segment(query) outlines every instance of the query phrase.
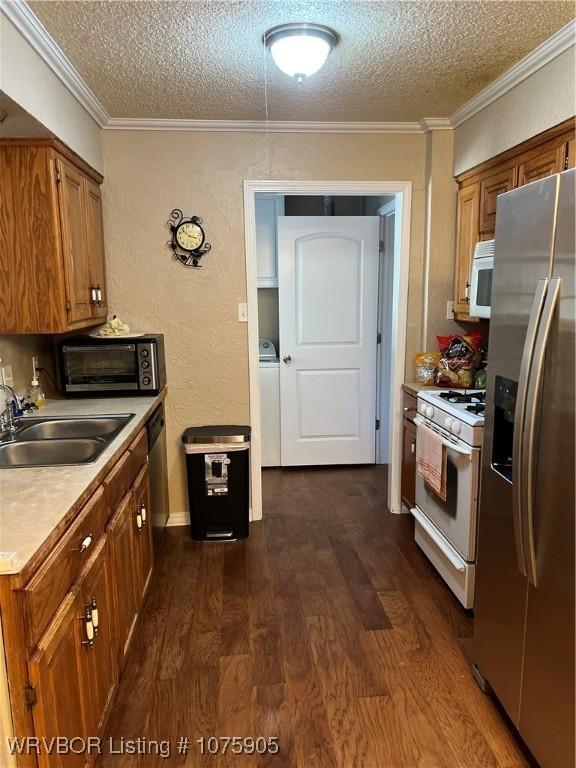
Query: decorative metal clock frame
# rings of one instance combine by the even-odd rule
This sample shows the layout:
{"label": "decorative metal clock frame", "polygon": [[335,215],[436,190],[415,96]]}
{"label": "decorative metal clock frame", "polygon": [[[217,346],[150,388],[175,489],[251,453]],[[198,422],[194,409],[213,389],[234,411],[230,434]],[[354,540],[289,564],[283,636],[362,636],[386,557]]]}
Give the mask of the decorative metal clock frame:
{"label": "decorative metal clock frame", "polygon": [[[172,233],[172,239],[168,241],[166,245],[172,249],[174,257],[183,265],[189,267],[202,267],[198,260],[211,249],[211,244],[205,241],[205,233],[202,224],[202,218],[198,216],[184,217],[182,210],[176,208],[171,211],[170,217],[167,223]],[[188,224],[193,224],[194,228],[200,231],[202,238],[200,244],[192,248],[186,248],[178,239],[178,231]]]}

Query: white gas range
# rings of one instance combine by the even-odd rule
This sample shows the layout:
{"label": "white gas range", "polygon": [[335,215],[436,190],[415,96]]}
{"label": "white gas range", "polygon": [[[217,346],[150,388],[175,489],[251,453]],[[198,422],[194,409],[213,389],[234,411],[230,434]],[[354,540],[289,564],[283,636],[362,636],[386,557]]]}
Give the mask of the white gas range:
{"label": "white gas range", "polygon": [[429,428],[441,436],[446,452],[446,502],[424,482],[419,474],[416,478],[416,507],[411,511],[415,519],[415,540],[466,609],[473,607],[474,593],[478,499],[484,420],[484,390],[422,390],[418,396],[418,415],[414,418],[418,428]]}

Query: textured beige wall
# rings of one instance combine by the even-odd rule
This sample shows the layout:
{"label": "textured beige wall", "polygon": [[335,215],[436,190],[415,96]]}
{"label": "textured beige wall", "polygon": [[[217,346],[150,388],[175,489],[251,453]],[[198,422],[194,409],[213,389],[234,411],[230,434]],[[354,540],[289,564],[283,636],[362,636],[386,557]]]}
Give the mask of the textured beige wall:
{"label": "textured beige wall", "polygon": [[[164,332],[166,338],[169,394],[167,402],[169,475],[171,508],[177,515],[187,508],[184,467],[179,442],[181,432],[188,424],[249,422],[247,326],[236,321],[237,302],[245,300],[243,181],[247,179],[352,180],[411,180],[413,185],[407,362],[410,370],[419,342],[421,322],[424,209],[425,135],[272,134],[269,138],[260,133],[204,133],[137,131],[104,131],[104,214],[111,309],[137,330]],[[203,217],[212,249],[200,270],[187,269],[172,260],[165,244],[169,234],[165,223],[172,208]]]}
{"label": "textured beige wall", "polygon": [[454,299],[454,263],[456,224],[457,186],[452,175],[454,139],[453,131],[439,130],[427,133],[426,172],[425,284],[423,300],[424,306],[421,341],[421,351],[433,351],[437,349],[436,334],[460,332],[463,328],[453,320],[447,318],[447,302]]}
{"label": "textured beige wall", "polygon": [[576,47],[572,45],[569,49],[536,72],[520,84],[455,129],[454,176],[490,158],[567,119],[575,114],[575,93]]}
{"label": "textured beige wall", "polygon": [[[53,377],[56,377],[55,362],[53,351],[53,337],[37,335],[1,335],[0,340],[0,357],[2,366],[10,364],[12,366],[15,388],[18,394],[23,394],[29,385],[32,377],[32,355],[37,356],[40,365],[47,368]],[[48,395],[54,395],[54,388],[46,374],[40,376],[43,387]],[[0,401],[0,408],[4,403],[3,396]]]}

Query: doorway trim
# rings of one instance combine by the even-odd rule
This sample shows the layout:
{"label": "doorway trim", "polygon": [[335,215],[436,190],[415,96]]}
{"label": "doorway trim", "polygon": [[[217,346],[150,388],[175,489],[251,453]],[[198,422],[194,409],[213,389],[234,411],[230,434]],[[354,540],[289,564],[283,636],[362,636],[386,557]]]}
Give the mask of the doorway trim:
{"label": "doorway trim", "polygon": [[392,325],[392,362],[391,379],[392,393],[390,415],[390,457],[387,507],[394,513],[401,513],[402,409],[402,386],[404,379],[406,348],[412,181],[326,181],[244,180],[245,253],[246,263],[246,294],[248,309],[248,350],[250,419],[252,430],[250,479],[251,483],[251,520],[262,520],[261,444],[258,331],[257,255],[256,246],[256,193],[289,195],[396,196]]}

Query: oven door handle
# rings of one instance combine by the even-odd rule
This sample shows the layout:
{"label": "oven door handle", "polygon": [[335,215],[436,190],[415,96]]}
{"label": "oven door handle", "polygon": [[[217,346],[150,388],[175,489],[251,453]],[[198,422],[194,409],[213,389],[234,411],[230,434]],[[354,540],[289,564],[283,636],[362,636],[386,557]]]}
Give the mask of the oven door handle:
{"label": "oven door handle", "polygon": [[[480,449],[465,445],[460,442],[456,444],[445,438],[439,433],[437,433],[442,439],[443,445],[448,449],[452,450],[468,457],[471,461],[474,452]],[[414,420],[414,423],[418,426],[427,428],[434,432],[436,432],[428,426],[424,420],[417,416]]]}

